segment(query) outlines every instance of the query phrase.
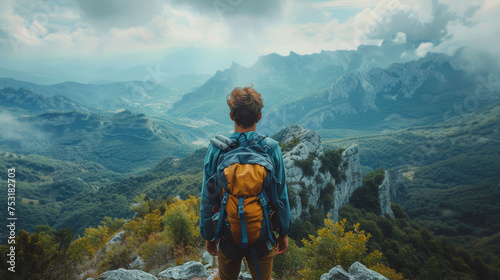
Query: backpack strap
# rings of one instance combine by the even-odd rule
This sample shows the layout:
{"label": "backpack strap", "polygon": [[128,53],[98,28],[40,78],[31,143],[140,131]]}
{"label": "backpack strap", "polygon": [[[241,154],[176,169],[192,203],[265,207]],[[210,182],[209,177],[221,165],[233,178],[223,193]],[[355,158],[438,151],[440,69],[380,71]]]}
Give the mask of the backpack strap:
{"label": "backpack strap", "polygon": [[224,224],[225,216],[227,215],[225,210],[226,208],[227,203],[229,194],[229,192],[225,192],[221,202],[221,208],[219,212],[220,213],[218,218],[215,235],[215,240],[220,240],[220,239],[222,236],[222,229]]}
{"label": "backpack strap", "polygon": [[255,268],[258,280],[259,279],[261,279],[261,275],[258,261],[258,257],[256,249],[256,245],[254,244],[250,246],[251,253]]}
{"label": "backpack strap", "polygon": [[239,198],[238,196],[238,214],[240,222],[241,230],[241,239],[240,248],[247,248],[248,246],[248,235],[247,231],[245,218],[244,213],[244,197],[240,196]]}
{"label": "backpack strap", "polygon": [[273,155],[272,154],[279,143],[275,140],[269,137],[265,136],[259,135],[259,139],[260,138],[258,142],[261,146],[264,151],[269,155]]}
{"label": "backpack strap", "polygon": [[276,244],[276,241],[275,241],[271,232],[271,224],[269,216],[268,204],[268,200],[264,192],[261,192],[258,197],[259,197],[260,202],[263,209],[264,222],[265,222],[267,229],[267,233],[269,237],[270,240],[275,244]]}

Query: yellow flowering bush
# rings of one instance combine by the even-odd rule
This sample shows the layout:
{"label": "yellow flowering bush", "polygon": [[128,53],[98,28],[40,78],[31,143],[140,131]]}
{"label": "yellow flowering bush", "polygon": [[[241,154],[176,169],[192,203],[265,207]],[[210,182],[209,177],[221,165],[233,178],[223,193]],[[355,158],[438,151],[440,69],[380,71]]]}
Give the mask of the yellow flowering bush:
{"label": "yellow flowering bush", "polygon": [[[366,245],[371,234],[359,229],[359,223],[354,225],[354,231],[345,231],[346,218],[336,223],[328,217],[324,220],[325,226],[317,231],[317,236],[309,235],[309,240],[305,239],[302,240],[307,258],[306,267],[299,272],[306,279],[319,279],[321,275],[328,272],[329,270],[337,265],[341,265],[343,269],[347,271],[352,264],[357,261],[362,263],[367,267],[371,269],[376,268],[378,272],[386,276],[391,272],[391,276],[398,275],[395,271],[382,265],[382,254],[376,250],[369,254]],[[388,278],[397,280],[403,278]]]}
{"label": "yellow flowering bush", "polygon": [[199,206],[200,200],[191,195],[190,198],[186,200],[175,199],[173,203],[169,205],[166,205],[165,218],[165,231],[170,240],[175,244],[174,251],[175,259],[177,260],[186,256],[193,252],[194,248],[199,247],[201,240],[199,237],[198,221],[199,217]]}

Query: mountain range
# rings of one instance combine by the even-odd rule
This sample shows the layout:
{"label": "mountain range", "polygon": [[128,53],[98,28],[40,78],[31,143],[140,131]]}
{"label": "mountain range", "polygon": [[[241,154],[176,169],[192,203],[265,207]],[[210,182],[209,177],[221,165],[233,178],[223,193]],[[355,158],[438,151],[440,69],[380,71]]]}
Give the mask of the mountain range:
{"label": "mountain range", "polygon": [[359,71],[364,71],[376,67],[385,67],[395,62],[403,61],[401,55],[405,49],[403,45],[387,43],[380,47],[374,46],[361,46],[355,51],[323,51],[319,53],[308,55],[299,55],[293,52],[286,56],[271,54],[260,57],[256,63],[250,67],[244,67],[235,63],[229,68],[218,72],[203,85],[183,95],[182,99],[174,104],[173,108],[168,113],[173,116],[179,116],[194,119],[207,118],[222,123],[227,123],[226,105],[224,101],[225,95],[231,91],[235,86],[245,86],[253,84],[262,95],[265,103],[264,114],[290,102],[306,97],[314,96],[326,90],[339,78],[344,74]]}
{"label": "mountain range", "polygon": [[[270,135],[293,123],[318,132],[326,149],[339,149],[358,144],[362,174],[382,168],[389,171],[398,188],[392,199],[403,206],[411,218],[430,229],[435,234],[449,237],[497,263],[500,245],[497,234],[500,226],[497,203],[499,166],[498,125],[500,118],[499,87],[494,75],[474,74],[463,67],[459,57],[434,53],[415,59],[405,53],[406,45],[386,42],[380,46],[363,46],[351,51],[326,51],[303,56],[292,52],[286,56],[271,54],[260,57],[254,65],[247,67],[235,64],[207,79],[197,76],[185,76],[181,83],[146,81],[120,81],[91,84],[71,82],[43,85],[6,78],[0,79],[0,164],[5,167],[17,164],[26,176],[18,194],[24,212],[37,217],[26,221],[34,224],[37,219],[56,227],[73,227],[79,231],[98,222],[102,215],[127,216],[130,200],[144,192],[158,198],[165,194],[183,197],[198,194],[204,150],[196,150],[196,145],[206,147],[210,138],[217,134],[228,134],[233,130],[225,97],[236,86],[252,85],[262,94],[265,105],[258,131]],[[104,179],[100,184],[89,172],[95,172]],[[99,214],[103,203],[110,204],[110,208]]]}
{"label": "mountain range", "polygon": [[115,82],[102,84],[88,84],[72,82],[67,82],[50,85],[42,85],[5,78],[0,80],[0,88],[24,89],[43,96],[48,97],[63,96],[71,99],[85,106],[87,111],[99,112],[114,111],[120,109],[130,109],[142,112],[147,112],[153,114],[161,109],[160,100],[166,104],[175,100],[175,96],[166,88],[158,84],[148,81]]}
{"label": "mountain range", "polygon": [[79,162],[88,160],[98,163],[115,172],[127,173],[145,169],[150,167],[161,160],[166,156],[176,156],[183,157],[192,151],[192,147],[182,134],[166,121],[157,121],[142,114],[124,110],[111,115],[103,115],[70,111],[71,112],[48,112],[37,115],[19,117],[2,124],[11,129],[0,138],[0,149],[16,153],[45,155],[55,159]]}

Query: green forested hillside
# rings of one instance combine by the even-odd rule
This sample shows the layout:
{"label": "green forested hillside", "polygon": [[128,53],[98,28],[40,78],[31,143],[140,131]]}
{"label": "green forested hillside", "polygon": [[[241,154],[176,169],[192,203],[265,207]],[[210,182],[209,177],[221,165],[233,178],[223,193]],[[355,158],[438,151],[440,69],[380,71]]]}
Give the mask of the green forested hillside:
{"label": "green forested hillside", "polygon": [[[462,246],[451,242],[446,237],[437,237],[426,229],[411,220],[400,205],[392,204],[396,219],[381,217],[368,208],[361,209],[347,204],[340,211],[341,223],[334,223],[322,213],[307,232],[308,236],[303,239],[290,239],[288,254],[276,257],[273,272],[273,279],[315,279],[339,263],[346,269],[356,260],[392,279],[440,280],[447,279],[491,280],[500,278],[500,271],[488,265]],[[128,215],[137,212],[133,219],[121,219],[103,218],[93,227],[86,227],[80,238],[71,242],[72,232],[66,229],[54,230],[47,226],[38,226],[33,234],[21,231],[17,240],[23,249],[19,252],[22,275],[43,279],[50,277],[54,279],[76,279],[76,275],[81,274],[95,278],[104,271],[128,267],[131,259],[139,256],[144,259],[146,272],[157,273],[162,267],[174,265],[198,258],[204,250],[204,244],[198,233],[199,198],[191,197],[184,201],[167,197],[150,198],[142,194],[130,204]],[[365,177],[364,186],[356,196],[360,197],[371,192],[370,186],[378,184],[381,172],[376,172]],[[123,242],[113,245],[106,244],[118,231],[123,231],[126,237]],[[157,172],[168,176],[176,167],[165,161],[163,166],[159,166]],[[135,183],[155,182],[158,178],[151,177],[137,177]],[[8,253],[8,246],[0,246],[0,251]],[[99,192],[102,202],[109,204]],[[7,265],[2,262],[0,269]],[[188,167],[179,170],[189,171]],[[114,186],[123,186],[123,182]],[[96,201],[88,198],[88,202]],[[49,257],[44,259],[41,255]]]}
{"label": "green forested hillside", "polygon": [[[72,162],[56,160],[37,155],[23,156],[4,152],[0,152],[0,167],[4,170],[16,167],[16,208],[19,219],[18,228],[33,232],[37,225],[48,225],[54,228],[69,228],[76,234],[81,234],[86,227],[98,224],[105,216],[114,217],[130,217],[134,214],[129,212],[129,206],[133,201],[134,197],[144,193],[151,198],[159,198],[165,196],[187,198],[189,194],[195,195],[200,192],[202,177],[202,169],[205,150],[200,150],[185,158],[181,159],[169,157],[145,174],[132,176],[111,171],[100,165],[90,162]],[[7,192],[0,193],[0,200],[7,201]],[[0,228],[0,236],[7,236],[7,228]],[[1,238],[2,242],[6,242],[7,238]]]}
{"label": "green forested hillside", "polygon": [[164,197],[173,197],[178,196],[182,198],[186,198],[190,195],[198,195],[201,189],[203,161],[206,150],[198,150],[188,157],[181,159],[171,157],[166,159],[149,171],[141,175],[132,176],[119,182],[110,184],[107,186],[98,190],[86,190],[76,195],[61,205],[61,210],[62,216],[58,218],[58,222],[54,226],[54,228],[69,228],[77,234],[81,234],[85,228],[91,225],[97,225],[104,217],[129,218],[133,216],[128,207],[133,201],[135,197],[144,194],[150,199],[158,199]]}
{"label": "green forested hillside", "polygon": [[412,221],[398,204],[393,204],[392,208],[396,216],[395,220],[378,216],[373,213],[347,205],[342,208],[339,214],[341,218],[346,218],[349,224],[360,223],[360,228],[371,234],[368,244],[369,251],[377,250],[381,251],[390,267],[403,274],[406,279],[426,280],[433,279],[439,280],[446,279],[475,279],[479,280],[498,279],[500,272],[494,265],[486,265],[479,254],[473,254],[461,244],[451,242],[448,238],[435,235],[419,224]]}
{"label": "green forested hillside", "polygon": [[[74,162],[57,160],[37,155],[21,155],[0,151],[0,169],[6,171],[14,167],[16,184],[15,203],[16,214],[18,218],[18,228],[32,232],[37,225],[48,225],[53,226],[64,216],[63,209],[75,195],[84,192],[94,192],[112,182],[124,178],[124,175],[109,170],[101,165],[88,161]],[[3,226],[0,230],[0,237],[7,236],[7,228]],[[7,192],[0,192],[0,201],[7,201]],[[1,216],[6,218],[7,211],[4,211]],[[6,242],[7,238],[2,238],[1,243]]]}
{"label": "green forested hillside", "polygon": [[500,229],[500,191],[498,175],[500,171],[500,112],[500,105],[496,103],[468,114],[461,115],[433,126],[407,129],[391,133],[328,141],[325,145],[333,147],[355,143],[360,144],[360,156],[365,172],[379,168],[391,169],[403,175],[404,190],[398,190],[408,196],[395,198],[402,206],[412,219],[438,236],[445,236],[459,244],[470,249],[491,265],[499,265],[499,242],[498,233]]}
{"label": "green forested hillside", "polygon": [[[457,217],[450,219],[444,224],[428,224],[419,219],[415,220],[410,218],[400,205],[396,204],[390,205],[396,217],[393,219],[380,216],[380,205],[378,199],[378,187],[384,178],[384,173],[381,169],[366,175],[363,179],[363,186],[354,192],[349,204],[342,207],[338,219],[347,218],[348,224],[361,223],[361,228],[371,234],[368,244],[369,251],[378,250],[382,252],[390,267],[403,274],[408,279],[497,279],[500,275],[500,271],[497,267],[500,259],[491,252],[482,251],[477,247],[467,245],[468,241],[450,237],[442,237],[443,233],[434,227],[464,228],[466,222],[462,221]],[[486,219],[483,223],[476,221],[478,225],[492,229],[498,226],[499,215],[489,212],[492,203],[495,198],[487,198],[482,195],[471,195],[478,190],[484,194],[491,190],[469,187],[461,189],[466,193],[457,192],[458,196],[449,197],[453,191],[447,190],[436,190],[431,194],[426,193],[421,195],[419,199],[410,199],[416,201],[424,200],[426,210],[436,205],[443,205],[443,201],[453,201],[457,204],[466,206],[473,204],[482,210],[476,211],[477,216]],[[441,214],[433,212],[437,217]],[[477,206],[484,203],[485,207]],[[407,207],[412,210],[417,207]],[[418,195],[417,191],[411,195]],[[466,201],[473,197],[473,201]]]}
{"label": "green forested hillside", "polygon": [[124,110],[111,115],[102,115],[73,112],[51,112],[33,116],[22,117],[11,120],[16,137],[0,137],[0,149],[11,152],[26,154],[38,154],[61,160],[76,162],[92,161],[102,165],[108,169],[121,173],[144,172],[168,156],[182,157],[190,153],[194,150],[182,133],[167,121],[158,122],[142,114]]}

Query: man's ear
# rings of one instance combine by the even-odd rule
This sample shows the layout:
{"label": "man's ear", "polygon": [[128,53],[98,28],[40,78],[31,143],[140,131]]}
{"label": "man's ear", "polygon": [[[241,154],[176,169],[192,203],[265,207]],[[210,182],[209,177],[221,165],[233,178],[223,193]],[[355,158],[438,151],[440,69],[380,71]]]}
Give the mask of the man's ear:
{"label": "man's ear", "polygon": [[257,122],[259,122],[262,116],[262,112],[259,112],[259,114]]}
{"label": "man's ear", "polygon": [[233,122],[234,121],[232,112],[230,112],[229,116],[230,114],[230,118]]}

